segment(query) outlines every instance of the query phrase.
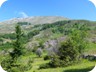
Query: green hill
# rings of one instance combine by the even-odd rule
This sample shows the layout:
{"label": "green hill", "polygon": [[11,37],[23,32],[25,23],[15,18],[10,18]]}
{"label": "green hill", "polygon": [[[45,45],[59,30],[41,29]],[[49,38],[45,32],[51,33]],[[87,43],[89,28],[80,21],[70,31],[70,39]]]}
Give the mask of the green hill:
{"label": "green hill", "polygon": [[[83,54],[86,55],[95,55],[96,53],[96,23],[95,21],[81,20],[71,20],[66,18],[60,17],[30,17],[28,18],[21,18],[13,19],[6,21],[0,23],[0,58],[0,62],[5,59],[5,63],[8,57],[9,57],[9,53],[13,51],[13,42],[14,42],[16,38],[16,34],[14,33],[16,24],[19,24],[21,27],[23,33],[22,38],[22,44],[24,47],[24,55],[23,55],[19,58],[18,59],[16,63],[19,64],[23,64],[21,65],[23,66],[18,69],[17,67],[13,67],[13,71],[14,70],[18,72],[20,72],[17,70],[21,69],[26,71],[23,72],[56,72],[54,71],[61,72],[82,72],[80,71],[85,72],[90,71],[96,62],[96,61],[92,60],[94,58],[84,59],[80,59],[83,60],[77,63],[66,67],[48,68],[47,67],[45,64],[48,64],[52,59],[49,57],[47,56],[51,56],[54,52],[55,53],[57,54],[59,50],[57,49],[60,47],[61,43],[66,41],[74,32],[80,33],[76,35],[77,37],[76,39],[80,41],[79,36],[81,39],[84,35],[81,34],[85,34],[86,34],[86,38],[83,40],[86,40],[88,44],[84,50]],[[45,68],[46,66],[46,69],[40,69],[40,67]],[[42,55],[41,56],[40,58],[38,54]],[[77,42],[77,44],[79,43],[81,42]],[[84,30],[84,33],[83,32]]]}

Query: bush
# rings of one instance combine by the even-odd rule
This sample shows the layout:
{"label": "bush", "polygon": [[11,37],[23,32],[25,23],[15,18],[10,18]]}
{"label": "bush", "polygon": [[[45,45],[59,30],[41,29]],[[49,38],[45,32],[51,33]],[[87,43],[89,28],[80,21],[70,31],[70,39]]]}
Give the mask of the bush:
{"label": "bush", "polygon": [[44,64],[40,65],[39,69],[45,69],[50,67],[49,64]]}
{"label": "bush", "polygon": [[49,66],[53,68],[60,67],[61,66],[59,56],[55,54],[53,55],[52,55],[50,63],[49,61]]}
{"label": "bush", "polygon": [[44,58],[44,60],[49,60],[50,58],[50,56],[46,55]]}
{"label": "bush", "polygon": [[9,71],[11,68],[11,63],[12,61],[9,55],[8,57],[7,55],[6,59],[5,59],[1,62],[1,66],[7,71]]}
{"label": "bush", "polygon": [[[74,46],[74,44],[71,40],[67,40],[67,41],[62,43],[61,47],[59,49],[60,53],[59,57],[60,55],[60,60],[63,60],[64,64],[67,65],[71,63],[72,62],[77,60],[79,55],[78,49]],[[63,64],[63,63],[62,62],[62,64]]]}
{"label": "bush", "polygon": [[19,64],[21,65],[16,66],[12,66],[9,72],[22,72],[30,70],[32,67],[30,63],[28,61],[27,65]]}
{"label": "bush", "polygon": [[20,70],[16,67],[12,67],[11,70],[13,72],[20,72]]}

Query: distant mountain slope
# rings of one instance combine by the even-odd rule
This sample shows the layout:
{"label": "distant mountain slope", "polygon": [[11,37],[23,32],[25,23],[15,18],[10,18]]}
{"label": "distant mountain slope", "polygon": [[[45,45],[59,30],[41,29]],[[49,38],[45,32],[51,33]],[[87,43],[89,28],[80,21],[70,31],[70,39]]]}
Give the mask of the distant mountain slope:
{"label": "distant mountain slope", "polygon": [[14,28],[16,24],[16,23],[21,22],[27,22],[31,23],[31,27],[33,25],[39,24],[52,23],[57,21],[68,20],[70,19],[59,16],[36,16],[34,17],[21,18],[17,18],[11,19],[6,21],[0,22],[0,33],[8,33],[13,32]]}
{"label": "distant mountain slope", "polygon": [[64,20],[68,20],[70,19],[59,16],[36,16],[34,17],[21,18],[16,18],[12,19],[2,22],[0,22],[0,24],[13,24],[19,22],[28,22],[32,24],[38,24],[51,23],[58,21]]}

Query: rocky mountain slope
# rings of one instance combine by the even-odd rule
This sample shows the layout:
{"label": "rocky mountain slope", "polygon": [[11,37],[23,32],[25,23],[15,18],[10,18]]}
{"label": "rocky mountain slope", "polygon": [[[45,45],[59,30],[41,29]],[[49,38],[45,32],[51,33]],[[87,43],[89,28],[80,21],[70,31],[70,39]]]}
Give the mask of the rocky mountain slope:
{"label": "rocky mountain slope", "polygon": [[[0,33],[9,33],[14,31],[14,26],[15,28],[16,23],[21,22],[27,22],[31,24],[30,28],[32,25],[40,24],[51,23],[58,21],[67,20],[68,20],[70,19],[59,16],[36,16],[34,17],[20,18],[15,18],[1,22],[0,23]],[[27,26],[26,25],[26,27],[27,27]]]}

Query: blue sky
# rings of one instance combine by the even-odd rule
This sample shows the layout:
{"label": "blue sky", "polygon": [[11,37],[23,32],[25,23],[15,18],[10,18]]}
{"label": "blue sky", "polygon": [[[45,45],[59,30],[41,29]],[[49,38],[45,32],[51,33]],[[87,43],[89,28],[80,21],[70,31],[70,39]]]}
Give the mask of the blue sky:
{"label": "blue sky", "polygon": [[4,3],[0,9],[0,21],[2,21],[13,18],[21,17],[36,16],[61,16],[66,17],[72,19],[80,19],[95,20],[96,22],[96,9],[94,5],[90,2],[87,0],[8,0],[8,1]]}

